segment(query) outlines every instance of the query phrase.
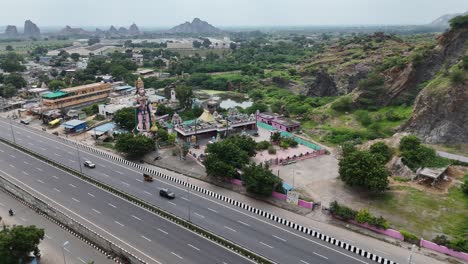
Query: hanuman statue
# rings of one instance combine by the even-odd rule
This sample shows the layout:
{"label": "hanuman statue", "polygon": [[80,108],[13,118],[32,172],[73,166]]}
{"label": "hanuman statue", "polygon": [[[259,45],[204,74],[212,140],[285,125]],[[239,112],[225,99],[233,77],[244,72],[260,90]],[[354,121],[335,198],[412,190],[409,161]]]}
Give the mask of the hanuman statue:
{"label": "hanuman statue", "polygon": [[153,108],[144,88],[144,84],[140,77],[135,84],[136,90],[134,106],[136,109],[136,119],[138,123],[136,128],[138,132],[146,134],[151,130],[153,124],[152,115]]}

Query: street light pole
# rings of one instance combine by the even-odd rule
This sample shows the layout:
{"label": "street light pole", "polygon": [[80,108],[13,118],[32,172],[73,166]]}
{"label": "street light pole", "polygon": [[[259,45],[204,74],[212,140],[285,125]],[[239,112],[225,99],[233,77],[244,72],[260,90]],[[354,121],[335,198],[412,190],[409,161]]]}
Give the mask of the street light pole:
{"label": "street light pole", "polygon": [[11,131],[12,135],[13,141],[16,145],[16,142],[13,129],[12,122],[11,118],[10,119],[9,118]]}
{"label": "street light pole", "polygon": [[78,161],[80,172],[81,173],[83,173],[82,168],[80,156],[80,153],[79,152],[77,139],[75,140],[76,142],[76,148]]}
{"label": "street light pole", "polygon": [[188,200],[188,219],[190,223],[191,221],[191,208],[190,193],[190,187],[189,178],[187,175],[187,184]]}
{"label": "street light pole", "polygon": [[65,246],[69,244],[69,241],[68,241],[64,242],[64,244],[62,245],[62,249],[63,257],[64,264],[66,264],[66,260],[64,250]]}

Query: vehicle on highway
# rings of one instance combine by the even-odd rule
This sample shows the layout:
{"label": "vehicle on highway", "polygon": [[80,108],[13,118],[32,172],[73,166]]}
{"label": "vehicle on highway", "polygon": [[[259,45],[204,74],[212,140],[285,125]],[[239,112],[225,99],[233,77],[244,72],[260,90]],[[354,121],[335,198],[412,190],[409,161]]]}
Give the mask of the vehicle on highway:
{"label": "vehicle on highway", "polygon": [[145,181],[152,182],[153,181],[153,177],[145,173],[143,174],[144,180]]}
{"label": "vehicle on highway", "polygon": [[175,198],[175,194],[171,191],[167,189],[164,188],[159,190],[161,191],[159,192],[160,196],[164,197],[168,199],[173,199]]}
{"label": "vehicle on highway", "polygon": [[29,125],[30,123],[31,122],[27,119],[24,119],[20,120],[21,125],[22,124]]}
{"label": "vehicle on highway", "polygon": [[95,168],[96,165],[90,161],[85,161],[84,164],[85,167],[91,168]]}

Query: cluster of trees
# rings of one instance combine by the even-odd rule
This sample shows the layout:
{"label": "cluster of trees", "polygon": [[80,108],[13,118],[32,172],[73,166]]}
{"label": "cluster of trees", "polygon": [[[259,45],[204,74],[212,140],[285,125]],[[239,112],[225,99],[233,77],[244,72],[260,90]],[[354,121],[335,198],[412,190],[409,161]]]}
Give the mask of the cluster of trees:
{"label": "cluster of trees", "polygon": [[466,28],[468,25],[468,15],[463,15],[465,16],[459,16],[452,18],[449,22],[452,29]]}
{"label": "cluster of trees", "polygon": [[149,48],[154,49],[165,48],[167,47],[167,43],[165,42],[149,42],[145,40],[141,42],[137,43],[133,43],[132,40],[127,40],[126,42],[125,40],[124,46],[130,48]]}
{"label": "cluster of trees", "polygon": [[129,83],[133,83],[136,79],[136,75],[132,74],[138,67],[135,63],[128,58],[128,55],[116,51],[110,55],[109,59],[104,57],[98,56],[92,56],[89,61],[86,69],[84,72],[87,74],[95,75],[110,74],[117,80],[123,80]]}
{"label": "cluster of trees", "polygon": [[1,55],[0,56],[0,68],[4,70],[6,72],[20,72],[25,70],[26,68],[22,63],[24,59],[22,56],[14,52],[8,52],[8,53]]}
{"label": "cluster of trees", "polygon": [[126,134],[121,134],[117,136],[117,140],[115,145],[115,149],[120,152],[124,153],[129,159],[135,159],[145,155],[155,149],[155,143],[153,139],[143,135],[139,134],[135,135],[131,133],[124,133]]}
{"label": "cluster of trees", "polygon": [[235,89],[239,91],[243,91],[244,86],[245,87],[253,81],[250,77],[237,74],[233,74],[228,76],[213,76],[208,74],[202,73],[194,73],[186,80],[186,84],[193,87],[199,87],[205,89],[226,91],[227,90],[233,90]]}
{"label": "cluster of trees", "polygon": [[41,240],[43,240],[45,234],[44,229],[37,228],[36,226],[23,226],[19,225],[11,228],[5,226],[0,232],[0,255],[1,263],[8,264],[26,263],[27,258],[32,251],[34,255],[38,256],[40,253],[38,246]]}
{"label": "cluster of trees", "polygon": [[424,146],[419,138],[413,135],[403,137],[400,141],[400,145],[399,148],[401,155],[403,163],[415,172],[418,168],[427,167],[442,167],[450,164],[450,160],[437,156],[435,150],[431,148]]}
{"label": "cluster of trees", "polygon": [[131,131],[136,127],[137,123],[136,117],[135,108],[130,107],[126,107],[119,110],[115,112],[113,120],[117,124],[122,128],[128,131]]}
{"label": "cluster of trees", "polygon": [[27,84],[26,80],[19,74],[17,73],[12,73],[10,74],[5,76],[2,74],[0,74],[0,84],[4,84],[3,85],[0,89],[0,96],[7,98],[9,98],[13,96],[17,93],[17,90],[26,86]]}
{"label": "cluster of trees", "polygon": [[214,143],[208,145],[205,151],[206,156],[203,162],[206,169],[207,175],[222,179],[230,179],[238,176],[238,170],[242,170],[243,174],[242,178],[246,184],[247,191],[263,196],[269,196],[277,185],[281,183],[281,180],[273,174],[267,166],[259,165],[249,162],[249,157],[256,155],[256,143],[251,137],[235,135],[229,137],[222,141]]}
{"label": "cluster of trees", "polygon": [[389,173],[384,164],[391,158],[392,152],[389,147],[382,143],[375,143],[369,151],[363,151],[357,150],[352,144],[344,144],[342,147],[342,156],[339,162],[339,170],[340,178],[348,185],[354,187],[359,187],[372,192],[382,192],[386,190],[389,184],[388,179]]}

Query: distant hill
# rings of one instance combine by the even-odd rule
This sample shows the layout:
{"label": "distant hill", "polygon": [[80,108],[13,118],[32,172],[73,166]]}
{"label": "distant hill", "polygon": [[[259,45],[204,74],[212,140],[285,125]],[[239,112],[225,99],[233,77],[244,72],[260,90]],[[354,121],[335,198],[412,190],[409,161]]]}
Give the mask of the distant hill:
{"label": "distant hill", "polygon": [[195,18],[190,24],[190,22],[186,22],[170,29],[168,32],[173,33],[216,33],[221,32],[221,30],[213,26],[205,21],[200,20],[199,18]]}
{"label": "distant hill", "polygon": [[468,15],[468,11],[464,13],[448,14],[446,14],[436,19],[429,24],[429,25],[434,26],[445,27],[449,27],[449,21],[453,18],[460,15]]}

